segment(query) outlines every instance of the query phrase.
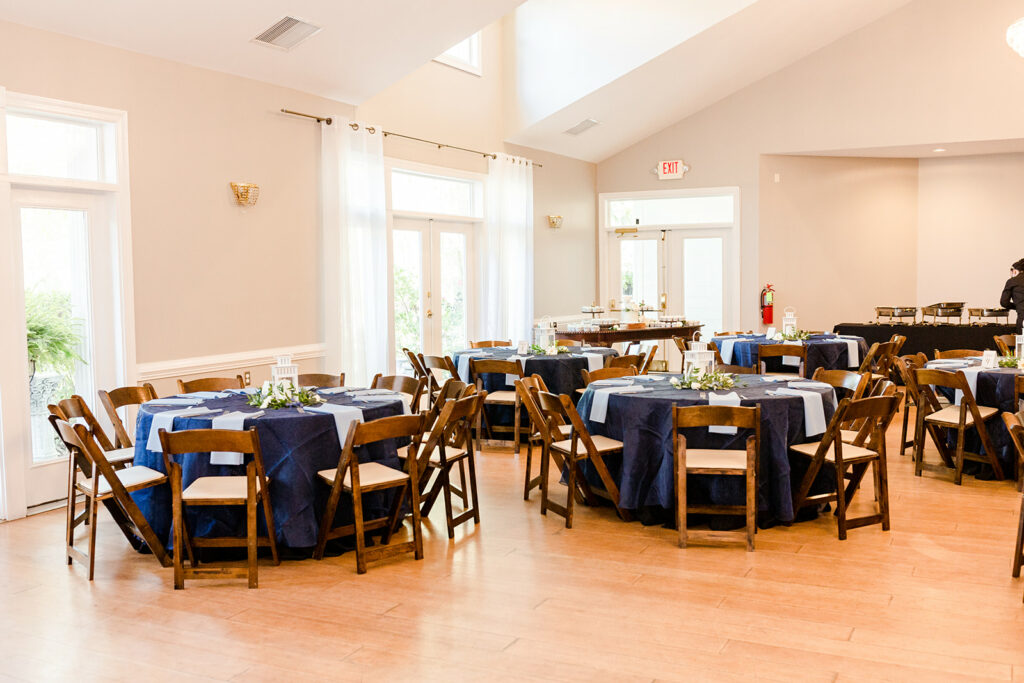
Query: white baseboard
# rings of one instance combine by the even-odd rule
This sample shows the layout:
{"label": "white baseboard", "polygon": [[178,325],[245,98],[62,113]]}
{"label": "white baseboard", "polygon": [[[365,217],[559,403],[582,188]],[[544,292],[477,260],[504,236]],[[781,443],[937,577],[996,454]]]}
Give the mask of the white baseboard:
{"label": "white baseboard", "polygon": [[326,347],[324,343],[312,344],[239,352],[235,353],[178,359],[137,364],[137,377],[140,382],[233,370],[238,370],[255,366],[272,365],[276,363],[276,355],[290,354],[295,361],[326,357]]}

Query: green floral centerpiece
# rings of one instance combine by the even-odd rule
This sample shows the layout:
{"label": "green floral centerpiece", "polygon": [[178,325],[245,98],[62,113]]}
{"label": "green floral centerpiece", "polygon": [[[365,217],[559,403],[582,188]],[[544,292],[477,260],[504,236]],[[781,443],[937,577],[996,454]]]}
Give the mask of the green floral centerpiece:
{"label": "green floral centerpiece", "polygon": [[1018,368],[1018,358],[1013,354],[1002,357],[998,360],[998,366],[1001,368]]}
{"label": "green floral centerpiece", "polygon": [[314,390],[297,388],[289,381],[280,382],[276,384],[266,380],[258,391],[248,397],[248,405],[258,407],[262,409],[277,409],[300,405],[308,406],[324,403],[325,399],[316,394]]}
{"label": "green floral centerpiece", "polygon": [[537,355],[556,355],[570,353],[570,349],[568,347],[557,344],[546,348],[540,346],[534,343],[530,348],[531,353]]}
{"label": "green floral centerpiece", "polygon": [[775,335],[774,339],[781,341],[804,341],[810,338],[810,334],[808,332],[801,330],[795,330],[789,333],[780,332]]}
{"label": "green floral centerpiece", "polygon": [[736,375],[719,371],[705,372],[700,369],[692,369],[681,377],[673,377],[669,380],[671,385],[677,389],[689,389],[710,390],[729,389],[735,387]]}

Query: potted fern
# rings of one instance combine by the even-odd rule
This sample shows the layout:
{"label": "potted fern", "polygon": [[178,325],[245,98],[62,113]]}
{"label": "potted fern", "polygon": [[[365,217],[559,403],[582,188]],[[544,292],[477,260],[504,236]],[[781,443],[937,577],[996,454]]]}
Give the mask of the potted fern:
{"label": "potted fern", "polygon": [[82,340],[77,321],[71,316],[71,303],[69,294],[55,290],[41,291],[30,289],[25,294],[26,308],[27,350],[30,367],[30,382],[33,404],[40,400],[44,406],[54,397],[72,391],[76,362],[84,362],[76,350]]}

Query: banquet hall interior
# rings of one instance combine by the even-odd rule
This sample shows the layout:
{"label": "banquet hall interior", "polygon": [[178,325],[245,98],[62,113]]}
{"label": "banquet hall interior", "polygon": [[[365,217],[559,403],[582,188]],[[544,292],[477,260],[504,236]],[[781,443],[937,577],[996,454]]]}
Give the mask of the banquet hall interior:
{"label": "banquet hall interior", "polygon": [[280,0],[144,3],[121,0],[0,1],[0,681],[145,680],[1024,680],[1024,116],[1024,0]]}

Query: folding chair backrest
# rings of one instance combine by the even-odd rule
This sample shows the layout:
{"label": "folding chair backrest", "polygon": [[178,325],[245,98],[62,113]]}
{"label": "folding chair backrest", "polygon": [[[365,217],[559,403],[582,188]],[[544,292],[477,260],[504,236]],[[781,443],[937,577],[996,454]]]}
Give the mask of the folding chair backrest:
{"label": "folding chair backrest", "polygon": [[333,387],[340,387],[344,386],[345,380],[345,373],[334,374],[324,373],[304,373],[298,375],[298,382],[300,386],[311,386],[320,388]]}
{"label": "folding chair backrest", "polygon": [[418,358],[421,366],[428,377],[430,389],[432,391],[440,386],[440,380],[447,377],[459,379],[458,372],[451,358],[447,356],[430,356],[419,354]]}
{"label": "folding chair backrest", "polygon": [[406,347],[402,347],[402,352],[406,357],[410,364],[416,377],[425,378],[427,377],[427,373],[416,353],[415,353]]}
{"label": "folding chair backrest", "polygon": [[864,358],[858,371],[861,372],[874,373],[883,375],[887,375],[891,366],[893,358],[896,352],[897,346],[896,342],[891,341],[887,342],[877,342],[872,344]]}
{"label": "folding chair backrest", "polygon": [[438,417],[426,437],[420,452],[420,461],[418,469],[422,477],[428,470],[428,464],[432,453],[436,447],[442,455],[442,463],[445,459],[444,450],[447,446],[454,448],[460,446],[462,437],[467,434],[466,423],[471,420],[475,413],[479,395],[473,394],[464,398],[446,401],[441,409]]}
{"label": "folding chair backrest", "polygon": [[866,373],[860,373],[843,370],[831,370],[820,367],[815,371],[812,380],[826,383],[837,389],[842,389],[848,392],[848,398],[855,400],[863,397],[867,390],[870,383],[870,375]]}
{"label": "folding chair backrest", "polygon": [[1018,460],[1024,462],[1024,423],[1022,423],[1022,417],[1024,417],[1024,413],[1019,413],[1002,412],[1002,418],[1007,429],[1010,435],[1017,454]]}
{"label": "folding chair backrest", "polygon": [[53,405],[49,406],[49,412],[69,422],[75,419],[81,419],[94,439],[105,452],[114,448],[94,415],[83,398],[76,394],[60,401],[55,406],[59,411],[55,411]]}
{"label": "folding chair backrest", "polygon": [[536,394],[541,392],[548,393],[546,387],[542,389],[527,381],[533,378],[523,378],[515,381],[515,390],[523,407],[526,411],[530,423],[546,444],[551,442],[549,423],[539,408],[536,398]]}
{"label": "folding chair backrest", "polygon": [[612,367],[602,368],[591,372],[585,369],[581,370],[583,381],[585,386],[595,381],[633,376],[637,375],[637,370],[635,366],[627,367]]}
{"label": "folding chair backrest", "polygon": [[[538,428],[544,427],[541,431],[542,438],[548,443],[561,439],[553,429],[557,425],[571,424],[570,420],[565,411],[559,396],[553,393],[531,390],[531,394],[535,407],[539,412],[537,424]],[[530,416],[532,422],[535,416]],[[543,430],[547,431],[546,437]]]}
{"label": "folding chair backrest", "polygon": [[853,444],[862,445],[867,442],[869,448],[880,452],[884,447],[884,433],[896,412],[900,398],[895,393],[894,384],[890,391],[882,395],[865,398],[849,402],[846,407],[845,417],[848,421],[865,423]]}
{"label": "folding chair backrest", "polygon": [[511,340],[484,340],[482,341],[470,342],[470,348],[485,348],[506,347],[510,347],[512,344]]}
{"label": "folding chair backrest", "polygon": [[614,357],[609,359],[606,364],[605,368],[625,368],[631,366],[638,369],[642,366],[642,355],[631,355],[627,354],[622,356]]}
{"label": "folding chair backrest", "polygon": [[99,398],[114,428],[115,436],[114,448],[120,448],[132,447],[133,442],[118,412],[120,408],[128,406],[136,406],[158,397],[152,384],[146,383],[141,386],[131,386],[118,388],[107,391],[102,390],[98,392]]}
{"label": "folding chair backrest", "polygon": [[227,452],[251,455],[256,475],[261,481],[261,485],[265,487],[267,483],[257,431],[254,426],[246,430],[206,429],[195,429],[171,432],[161,429],[159,433],[166,469],[169,474],[177,463],[172,456],[191,453],[208,455],[213,452]]}
{"label": "folding chair backrest", "polygon": [[536,373],[531,375],[522,377],[521,380],[528,391],[537,390],[547,392],[549,390],[543,378]]}
{"label": "folding chair backrest", "polygon": [[415,378],[403,375],[384,376],[380,374],[376,374],[371,383],[371,388],[378,389],[386,389],[407,395],[409,397],[409,401],[412,412],[418,412],[420,401],[426,382],[423,378]]}
{"label": "folding chair backrest", "polygon": [[[88,449],[85,444],[87,441],[95,444],[95,441],[87,428],[83,425],[73,425],[58,415],[51,413],[48,417],[49,422],[68,451],[70,457],[74,459],[76,465],[85,477],[93,477],[94,469],[99,469],[93,459],[94,454],[92,450]],[[79,433],[76,427],[81,427],[83,431]],[[103,449],[99,448],[101,454]]]}
{"label": "folding chair backrest", "polygon": [[522,360],[476,359],[470,357],[469,365],[471,380],[481,388],[481,375],[493,373],[498,374],[513,375],[521,378],[524,376]]}
{"label": "folding chair backrest", "polygon": [[763,344],[758,347],[758,355],[760,359],[776,357],[799,357],[802,361],[806,359],[807,346],[803,344]]}
{"label": "folding chair backrest", "polygon": [[907,339],[907,337],[903,335],[897,334],[893,334],[889,341],[894,345],[891,351],[893,356],[897,356],[900,354],[901,350]]}
{"label": "folding chair backrest", "polygon": [[645,351],[643,363],[639,370],[639,374],[643,375],[648,373],[653,361],[659,347],[656,343],[647,348]]}
{"label": "folding chair backrest", "polygon": [[757,368],[721,363],[716,363],[715,369],[718,371],[731,374],[757,374]]}
{"label": "folding chair backrest", "polygon": [[944,350],[934,349],[934,359],[952,359],[965,358],[975,356],[979,357],[983,355],[983,351],[970,349],[956,349]]}
{"label": "folding chair backrest", "polygon": [[976,424],[980,426],[983,423],[972,391],[962,371],[951,372],[925,368],[919,368],[914,371],[919,393],[929,394],[928,405],[935,406],[939,405],[933,389],[935,386],[953,389],[961,392],[960,412],[962,421],[969,411],[972,415]]}
{"label": "folding chair backrest", "polygon": [[747,407],[698,405],[699,406],[675,406],[673,410],[673,424],[675,429],[715,426],[731,426],[744,429],[753,429],[759,436],[761,423],[760,412],[760,406]]}
{"label": "folding chair backrest", "polygon": [[201,391],[223,391],[227,389],[243,389],[245,386],[243,376],[237,374],[235,378],[223,378],[217,377],[203,378],[187,381],[177,380],[179,394],[191,393]]}
{"label": "folding chair backrest", "polygon": [[1013,354],[1016,342],[1015,335],[1009,334],[1004,335],[994,335],[993,340],[1000,355],[1005,357]]}
{"label": "folding chair backrest", "polygon": [[[589,454],[593,455],[598,452],[596,447],[582,418],[579,414],[570,396],[563,394],[557,397],[562,406],[562,412],[571,426],[575,437],[578,437],[583,444]],[[548,394],[548,396],[553,396],[553,394]]]}

